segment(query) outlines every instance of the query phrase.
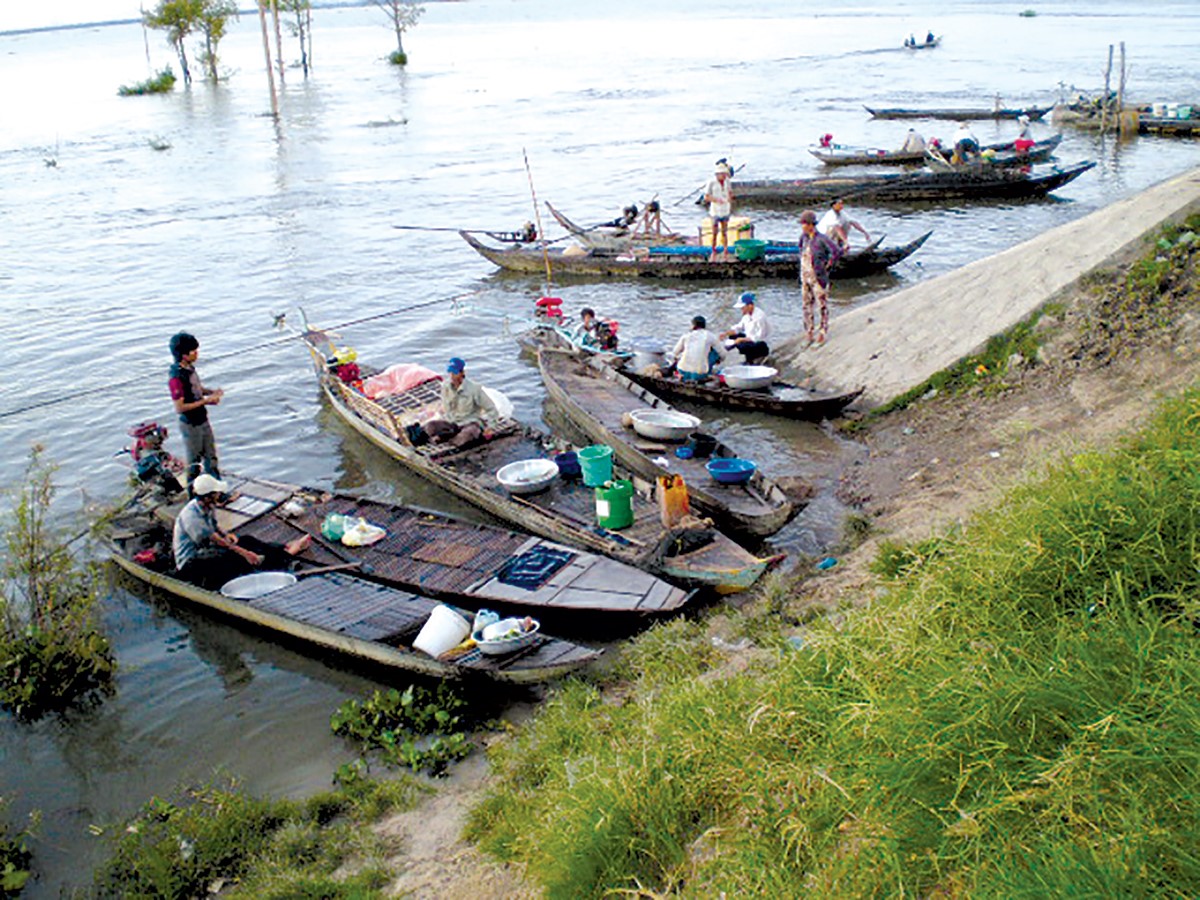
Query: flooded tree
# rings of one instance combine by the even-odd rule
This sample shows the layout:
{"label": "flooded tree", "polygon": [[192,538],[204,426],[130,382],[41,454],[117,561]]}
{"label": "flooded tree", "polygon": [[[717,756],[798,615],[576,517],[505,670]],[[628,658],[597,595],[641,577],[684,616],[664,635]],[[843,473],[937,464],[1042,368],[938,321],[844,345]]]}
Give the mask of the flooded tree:
{"label": "flooded tree", "polygon": [[423,6],[409,0],[372,0],[387,15],[394,29],[397,41],[397,50],[389,55],[389,60],[396,65],[406,65],[407,57],[403,47],[403,33],[415,25],[425,10]]}
{"label": "flooded tree", "polygon": [[305,77],[309,74],[312,63],[312,53],[311,42],[312,30],[311,7],[310,0],[279,0],[279,8],[286,13],[290,13],[294,18],[287,20],[287,25],[291,34],[298,39],[300,50],[300,61]]}
{"label": "flooded tree", "polygon": [[214,81],[218,80],[217,61],[217,49],[220,41],[225,35],[228,18],[238,15],[235,0],[160,0],[153,10],[143,13],[143,23],[150,28],[166,31],[168,39],[178,56],[185,84],[191,84],[192,78],[186,48],[186,39],[195,32],[203,35],[205,44],[201,58],[210,79]]}

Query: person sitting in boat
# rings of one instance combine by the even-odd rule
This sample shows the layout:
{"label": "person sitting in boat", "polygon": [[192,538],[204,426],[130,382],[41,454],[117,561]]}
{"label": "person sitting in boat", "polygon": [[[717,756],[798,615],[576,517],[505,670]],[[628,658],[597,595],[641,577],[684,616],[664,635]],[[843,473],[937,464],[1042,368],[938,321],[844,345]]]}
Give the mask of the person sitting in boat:
{"label": "person sitting in boat", "polygon": [[756,295],[752,292],[742,292],[733,307],[742,313],[741,318],[734,328],[724,333],[721,337],[729,341],[728,347],[742,354],[746,364],[756,364],[765,360],[769,354],[769,344],[770,326],[765,312],[756,306]]}
{"label": "person sitting in boat", "polygon": [[585,306],[580,312],[580,320],[571,334],[572,341],[586,347],[598,345],[597,332],[599,322],[593,309]]}
{"label": "person sitting in boat", "polygon": [[930,30],[927,34],[925,42],[928,44],[932,44],[936,42],[935,34]]}
{"label": "person sitting in boat", "polygon": [[832,201],[830,209],[822,216],[817,225],[818,232],[833,240],[844,250],[849,249],[849,230],[855,229],[861,232],[869,244],[871,239],[867,230],[856,221],[851,219],[844,211],[844,202],[841,198],[837,198]]}
{"label": "person sitting in boat", "polygon": [[914,34],[911,34],[905,42],[905,47],[916,47],[917,43]]}
{"label": "person sitting in boat", "polygon": [[956,164],[970,161],[978,156],[980,152],[980,144],[978,139],[971,130],[967,122],[963,121],[959,125],[954,137],[954,150],[952,162]]}
{"label": "person sitting in boat", "polygon": [[434,443],[446,443],[456,447],[464,447],[481,439],[490,440],[500,419],[499,413],[493,401],[478,383],[468,378],[465,373],[466,362],[461,358],[455,356],[449,360],[446,369],[448,376],[442,383],[441,398],[443,417],[424,423],[423,430]]}
{"label": "person sitting in boat", "polygon": [[693,316],[691,329],[679,338],[672,351],[676,369],[684,381],[703,381],[709,377],[715,364],[725,359],[727,352],[719,337],[707,329],[707,323],[704,315]]}
{"label": "person sitting in boat", "polygon": [[1013,147],[1016,152],[1021,155],[1027,154],[1032,147],[1036,144],[1036,140],[1033,138],[1030,119],[1027,115],[1022,115],[1017,119],[1018,123],[1021,127],[1018,136],[1013,142]]}
{"label": "person sitting in boat", "polygon": [[216,509],[228,499],[229,485],[206,472],[194,478],[191,487],[193,497],[180,511],[174,523],[172,547],[177,578],[208,589],[218,589],[230,579],[256,571],[286,570],[294,558],[311,545],[311,538],[307,533],[283,546],[259,540],[251,536],[239,536],[219,529],[216,520]]}
{"label": "person sitting in boat", "polygon": [[904,142],[901,148],[901,152],[905,153],[924,154],[927,146],[926,142],[922,135],[914,128],[910,127]]}

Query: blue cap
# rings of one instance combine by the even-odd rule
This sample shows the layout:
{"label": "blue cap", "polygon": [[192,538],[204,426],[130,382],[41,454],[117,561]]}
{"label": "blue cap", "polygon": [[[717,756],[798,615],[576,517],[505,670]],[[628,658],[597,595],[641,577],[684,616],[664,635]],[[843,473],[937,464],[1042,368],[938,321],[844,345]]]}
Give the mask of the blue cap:
{"label": "blue cap", "polygon": [[756,294],[748,291],[741,294],[735,304],[735,308],[740,308],[745,305],[750,304],[756,304]]}
{"label": "blue cap", "polygon": [[453,357],[448,362],[446,371],[451,374],[457,374],[461,373],[465,370],[466,362],[461,358],[457,357]]}

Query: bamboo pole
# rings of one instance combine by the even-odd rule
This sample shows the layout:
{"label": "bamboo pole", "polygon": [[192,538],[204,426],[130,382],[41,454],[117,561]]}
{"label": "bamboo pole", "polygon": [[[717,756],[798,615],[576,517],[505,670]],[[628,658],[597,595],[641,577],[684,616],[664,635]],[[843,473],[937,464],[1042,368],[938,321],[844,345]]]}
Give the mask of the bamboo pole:
{"label": "bamboo pole", "polygon": [[267,0],[257,0],[257,4],[261,28],[266,68],[268,78],[272,113],[273,117],[278,119],[279,114],[278,101],[274,79],[268,30],[264,6]]}
{"label": "bamboo pole", "polygon": [[549,297],[552,279],[551,268],[545,236],[542,226],[539,207],[526,151],[523,147],[523,156],[533,203],[538,232],[542,242],[543,256],[546,272],[546,282],[545,295]]}
{"label": "bamboo pole", "polygon": [[1101,106],[1101,123],[1100,131],[1103,135],[1107,130],[1108,114],[1110,103],[1109,95],[1110,95],[1111,74],[1113,58],[1113,46],[1111,43],[1108,48],[1108,54],[1107,65],[1105,70],[1104,89]]}
{"label": "bamboo pole", "polygon": [[1125,42],[1121,41],[1119,45],[1120,49],[1120,64],[1117,99],[1118,133],[1123,135],[1127,126],[1124,105],[1124,98],[1126,83],[1126,61]]}

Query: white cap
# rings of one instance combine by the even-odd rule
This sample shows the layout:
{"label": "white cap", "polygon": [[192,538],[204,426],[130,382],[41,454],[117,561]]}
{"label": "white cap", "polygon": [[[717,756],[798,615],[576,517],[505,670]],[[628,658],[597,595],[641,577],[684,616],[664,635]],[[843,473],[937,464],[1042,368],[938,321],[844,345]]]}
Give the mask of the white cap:
{"label": "white cap", "polygon": [[191,486],[192,492],[195,496],[204,496],[215,493],[228,493],[229,487],[227,483],[214,477],[207,473],[202,473],[194,479]]}

